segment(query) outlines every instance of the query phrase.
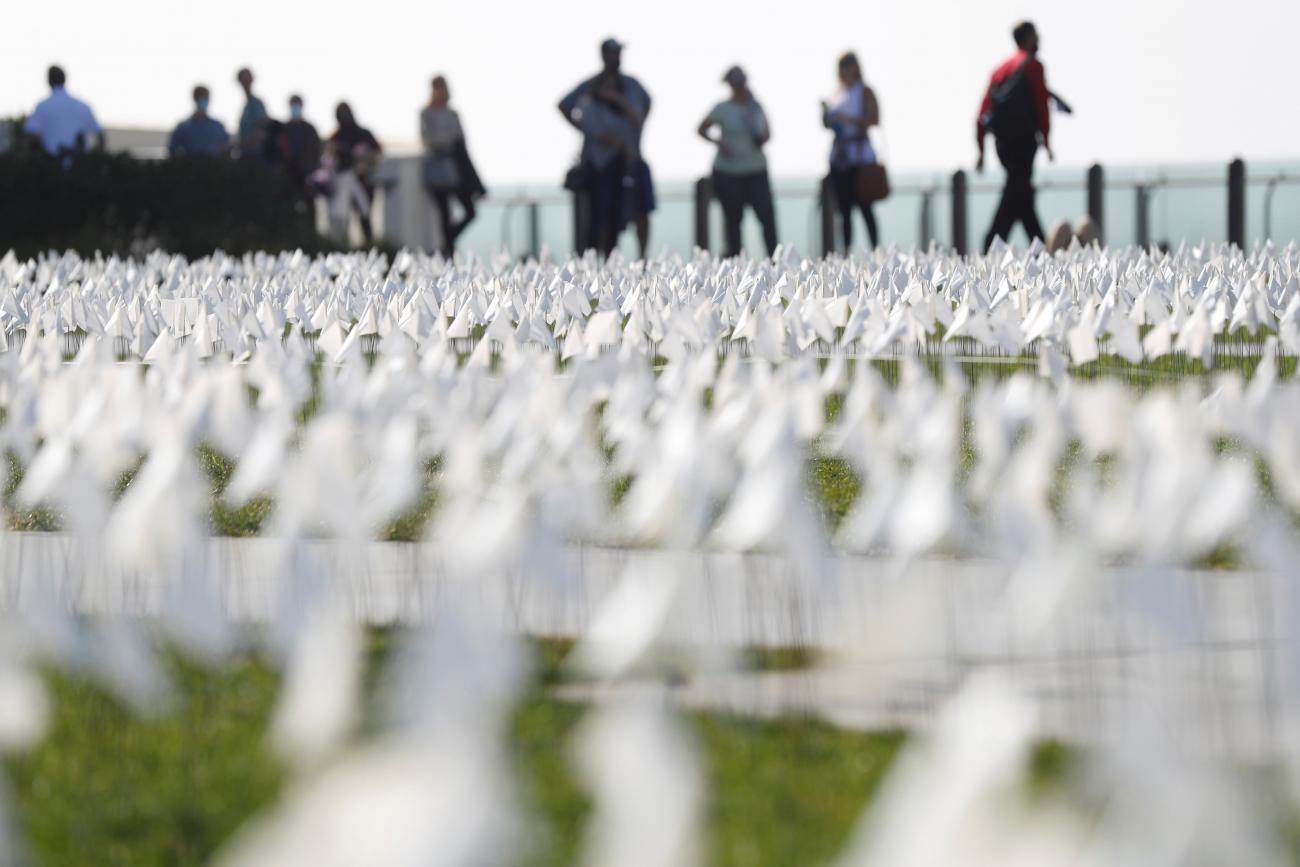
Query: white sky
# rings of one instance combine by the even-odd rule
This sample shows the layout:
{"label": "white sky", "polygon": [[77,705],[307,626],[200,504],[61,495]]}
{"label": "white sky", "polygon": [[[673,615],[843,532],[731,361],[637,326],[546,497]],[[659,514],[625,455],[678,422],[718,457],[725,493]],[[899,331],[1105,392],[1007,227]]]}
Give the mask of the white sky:
{"label": "white sky", "polygon": [[1276,158],[1300,156],[1300,113],[1294,96],[1300,83],[1300,3],[1295,0],[1051,0],[909,0],[905,2],[656,0],[638,3],[609,0],[378,0],[302,2],[298,0],[66,0],[60,3],[6,3],[6,50],[0,53],[0,117],[28,110],[45,92],[45,67],[52,61],[66,66],[70,91],[91,102],[104,125],[169,128],[189,110],[189,90],[198,81],[213,87],[213,113],[231,127],[242,104],[233,73],[246,63],[257,72],[257,90],[277,117],[284,115],[289,92],[305,94],[309,118],[328,133],[335,101],[342,97],[391,149],[410,148],[417,139],[416,118],[433,72],[447,74],[474,154],[487,183],[558,182],[576,150],[577,138],[553,107],[569,86],[598,68],[597,43],[611,33],[627,42],[623,68],[641,79],[656,101],[646,132],[645,154],[660,179],[692,179],[707,170],[712,150],[693,132],[700,119],[725,92],[719,76],[733,61],[744,65],[774,127],[768,158],[775,177],[809,176],[822,172],[829,135],[820,127],[817,100],[833,91],[835,58],[845,49],[856,49],[881,100],[887,154],[894,168],[948,171],[973,160],[973,119],[991,68],[1012,51],[1009,29],[1017,19],[1028,16],[1039,24],[1049,84],[1077,109],[1073,118],[1057,117],[1055,140],[1059,164],[1225,161],[1231,157]]}

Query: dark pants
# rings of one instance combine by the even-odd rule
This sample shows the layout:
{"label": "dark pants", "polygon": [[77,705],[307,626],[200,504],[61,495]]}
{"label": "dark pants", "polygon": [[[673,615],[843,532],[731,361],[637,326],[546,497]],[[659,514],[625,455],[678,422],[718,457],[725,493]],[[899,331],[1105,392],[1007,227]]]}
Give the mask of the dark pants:
{"label": "dark pants", "polygon": [[725,231],[725,257],[737,256],[741,251],[741,231],[744,209],[747,205],[752,209],[762,228],[765,245],[769,256],[775,252],[777,244],[777,231],[772,192],[767,171],[748,174],[730,174],[715,172],[712,177],[714,194],[723,208]]}
{"label": "dark pants", "polygon": [[871,204],[862,203],[858,200],[856,183],[857,167],[846,168],[832,168],[831,175],[834,193],[841,220],[842,237],[846,253],[851,250],[853,233],[852,216],[854,207],[859,206],[865,221],[871,247],[878,245],[878,230]]}
{"label": "dark pants", "polygon": [[984,250],[988,250],[996,237],[1007,240],[1016,222],[1021,223],[1030,239],[1042,239],[1044,234],[1036,212],[1035,199],[1036,192],[1032,180],[1034,161],[1038,145],[1036,141],[1010,142],[1005,143],[1000,141],[996,144],[998,157],[1006,172],[1006,179],[1000,202],[991,227],[985,239]]}
{"label": "dark pants", "polygon": [[601,168],[589,167],[587,171],[588,194],[590,205],[590,221],[587,248],[594,248],[606,257],[613,249],[624,225],[625,215],[623,200],[626,172],[625,160],[618,158]]}
{"label": "dark pants", "polygon": [[[463,190],[436,189],[432,187],[426,187],[439,216],[443,235],[443,247],[438,251],[448,258],[454,253],[456,241],[476,215],[473,197]],[[453,197],[459,202],[464,213],[460,221],[452,222],[450,204]]]}

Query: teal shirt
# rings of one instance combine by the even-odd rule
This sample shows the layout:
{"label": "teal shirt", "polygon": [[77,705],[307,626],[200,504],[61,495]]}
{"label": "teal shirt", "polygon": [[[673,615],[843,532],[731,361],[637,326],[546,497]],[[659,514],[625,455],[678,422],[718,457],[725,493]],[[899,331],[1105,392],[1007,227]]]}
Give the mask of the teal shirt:
{"label": "teal shirt", "polygon": [[[257,138],[261,127],[268,118],[268,113],[262,100],[256,96],[250,95],[247,100],[239,121],[239,137],[242,147],[253,148],[258,144]],[[254,154],[243,154],[249,156]]]}
{"label": "teal shirt", "polygon": [[714,161],[714,171],[724,174],[754,174],[766,171],[766,159],[758,142],[758,135],[768,130],[767,119],[760,104],[752,98],[744,104],[729,99],[717,104],[705,118],[708,123],[716,124],[720,132],[720,141],[727,145],[731,155],[725,154],[719,149]]}

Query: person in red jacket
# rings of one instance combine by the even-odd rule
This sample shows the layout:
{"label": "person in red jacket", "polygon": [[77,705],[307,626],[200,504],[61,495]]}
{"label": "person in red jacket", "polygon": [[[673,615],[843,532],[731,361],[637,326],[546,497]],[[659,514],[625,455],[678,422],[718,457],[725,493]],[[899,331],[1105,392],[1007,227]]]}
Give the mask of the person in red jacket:
{"label": "person in red jacket", "polygon": [[1006,170],[1006,179],[1000,202],[991,227],[985,239],[985,251],[991,246],[995,238],[1007,239],[1016,222],[1020,222],[1031,239],[1043,239],[1043,230],[1036,213],[1035,194],[1032,178],[1034,161],[1040,143],[1054,162],[1050,139],[1049,92],[1046,84],[1043,64],[1037,57],[1040,40],[1034,24],[1027,21],[1014,27],[1013,35],[1018,51],[995,70],[985,93],[977,121],[978,172],[984,169],[986,135],[994,134],[998,159]]}

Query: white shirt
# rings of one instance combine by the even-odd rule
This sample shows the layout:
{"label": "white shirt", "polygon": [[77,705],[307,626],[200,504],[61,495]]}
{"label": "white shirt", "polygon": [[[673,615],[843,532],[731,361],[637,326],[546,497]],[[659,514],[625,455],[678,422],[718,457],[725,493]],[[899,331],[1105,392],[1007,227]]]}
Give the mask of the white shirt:
{"label": "white shirt", "polygon": [[[830,159],[831,166],[839,169],[877,163],[877,157],[868,137],[855,126],[841,123],[834,126],[834,137]],[[866,113],[866,89],[863,83],[858,82],[840,91],[829,107],[831,113],[850,118],[863,118]]]}
{"label": "white shirt", "polygon": [[90,137],[102,134],[102,130],[88,104],[69,95],[63,87],[55,87],[49,97],[39,103],[24,124],[24,132],[38,136],[47,152],[57,154],[63,150],[76,149],[78,136],[83,136],[88,147]]}

